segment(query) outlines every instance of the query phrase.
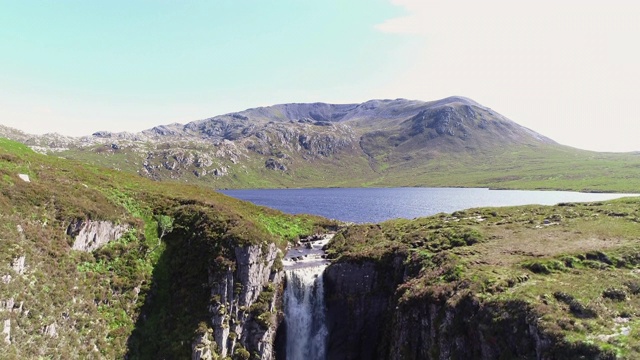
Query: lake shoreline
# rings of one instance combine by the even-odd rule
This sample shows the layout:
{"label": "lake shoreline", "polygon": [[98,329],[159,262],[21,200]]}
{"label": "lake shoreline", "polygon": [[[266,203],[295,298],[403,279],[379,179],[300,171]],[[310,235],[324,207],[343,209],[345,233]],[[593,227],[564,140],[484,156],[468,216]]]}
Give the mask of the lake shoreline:
{"label": "lake shoreline", "polygon": [[292,214],[312,214],[347,222],[362,223],[374,223],[399,218],[409,219],[434,215],[438,213],[449,213],[470,208],[530,205],[554,205],[558,203],[602,201],[638,195],[625,193],[613,193],[537,190],[499,190],[487,188],[436,187],[401,187],[397,188],[306,188],[284,189],[237,189],[220,191],[221,193],[260,205],[277,209]]}

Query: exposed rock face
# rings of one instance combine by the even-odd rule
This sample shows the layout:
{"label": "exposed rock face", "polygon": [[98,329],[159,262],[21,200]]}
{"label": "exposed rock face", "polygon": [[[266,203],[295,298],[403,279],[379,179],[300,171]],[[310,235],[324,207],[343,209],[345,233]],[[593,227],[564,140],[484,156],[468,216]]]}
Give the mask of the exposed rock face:
{"label": "exposed rock face", "polygon": [[[23,308],[23,302],[16,303],[14,298],[12,297],[5,300],[0,300],[0,315],[4,317],[2,332],[3,339],[6,344],[11,344],[11,313],[22,314]],[[18,257],[13,259],[11,263],[11,268],[16,274],[20,276],[24,275],[26,267],[25,262],[27,257],[23,256]],[[4,284],[8,284],[12,282],[13,278],[11,275],[7,274],[2,276],[2,281]]]}
{"label": "exposed rock face", "polygon": [[2,333],[4,338],[4,342],[7,344],[11,344],[11,320],[9,319],[5,319],[3,323],[3,328]]}
{"label": "exposed rock face", "polygon": [[265,167],[268,169],[275,170],[286,171],[287,169],[287,167],[283,164],[278,161],[273,159],[274,158],[269,158],[265,163]]}
{"label": "exposed rock face", "polygon": [[192,345],[192,360],[213,360],[213,353],[211,347],[212,342],[210,339],[210,334],[207,330],[207,332],[203,334],[199,334],[194,341]]}
{"label": "exposed rock face", "polygon": [[54,323],[47,325],[43,328],[43,334],[49,337],[53,338],[57,338],[58,336],[57,330],[57,326],[55,322]]}
{"label": "exposed rock face", "polygon": [[[392,325],[392,340],[388,359],[486,359],[511,358],[527,358],[533,356],[538,359],[548,358],[547,352],[552,344],[538,330],[533,319],[529,319],[527,305],[520,303],[509,303],[484,306],[470,296],[452,306],[447,304],[445,299],[435,299],[399,307],[394,314]],[[499,313],[499,320],[495,319]]]}
{"label": "exposed rock face", "polygon": [[[354,170],[350,175],[365,179],[398,169],[406,169],[424,165],[424,159],[462,152],[474,153],[509,146],[529,145],[534,146],[554,144],[551,140],[519,125],[488,108],[463,97],[452,97],[429,102],[402,99],[388,100],[373,100],[358,104],[283,104],[220,115],[186,124],[161,125],[139,133],[113,133],[102,131],[80,138],[62,137],[54,134],[31,136],[0,128],[0,133],[23,142],[40,151],[66,151],[65,156],[87,160],[98,154],[108,156],[118,153],[108,161],[117,169],[135,169],[140,175],[154,179],[179,179],[188,181],[211,182],[224,187],[236,187],[248,175],[263,174],[264,168],[278,171],[267,173],[267,177],[283,172],[292,176],[282,178],[293,186],[304,172],[296,171],[309,165],[324,167],[330,172],[342,173],[341,168],[355,163],[370,164]],[[278,177],[278,186],[283,186],[282,179]]]}
{"label": "exposed rock face", "polygon": [[341,149],[353,146],[354,140],[347,137],[337,136],[333,134],[313,134],[309,135],[305,134],[306,135],[300,135],[298,139],[300,146],[305,150],[308,155],[328,157],[336,153]]}
{"label": "exposed rock face", "polygon": [[399,263],[385,271],[379,272],[373,262],[360,263],[337,263],[329,266],[324,273],[327,315],[327,325],[329,333],[327,359],[374,359],[379,358],[379,350],[377,346],[388,341],[387,332],[382,330],[389,324],[393,298],[394,289],[402,280],[401,258],[398,258]]}
{"label": "exposed rock face", "polygon": [[128,227],[124,225],[116,225],[110,222],[106,221],[79,220],[71,223],[67,229],[67,234],[75,238],[72,249],[87,252],[91,252],[105,245],[111,241],[119,239],[128,229]]}
{"label": "exposed rock face", "polygon": [[[278,293],[277,289],[281,286],[283,276],[281,271],[274,269],[274,263],[278,255],[279,251],[274,244],[264,244],[244,247],[235,248],[236,269],[229,268],[226,272],[210,271],[209,278],[211,289],[211,298],[215,300],[209,309],[211,316],[211,324],[213,328],[213,339],[217,347],[217,352],[223,357],[232,355],[239,344],[250,353],[258,353],[261,360],[273,360],[273,344],[275,336],[275,304]],[[206,359],[207,354],[213,351],[213,342],[207,341],[202,335],[194,340],[192,355],[193,359],[199,358]]]}
{"label": "exposed rock face", "polygon": [[382,267],[371,262],[357,263],[348,262],[332,264],[325,272],[329,334],[328,359],[395,359],[399,360],[438,359],[510,359],[515,358],[550,359],[576,359],[580,358],[609,359],[609,355],[592,346],[574,346],[541,331],[537,325],[537,317],[526,303],[517,301],[496,302],[484,303],[469,293],[453,294],[435,294],[408,302],[400,302],[394,289],[403,282],[403,263],[401,258],[395,258],[390,266]]}
{"label": "exposed rock face", "polygon": [[12,261],[11,266],[14,271],[19,275],[23,275],[25,270],[25,263],[26,257],[24,256],[19,256]]}

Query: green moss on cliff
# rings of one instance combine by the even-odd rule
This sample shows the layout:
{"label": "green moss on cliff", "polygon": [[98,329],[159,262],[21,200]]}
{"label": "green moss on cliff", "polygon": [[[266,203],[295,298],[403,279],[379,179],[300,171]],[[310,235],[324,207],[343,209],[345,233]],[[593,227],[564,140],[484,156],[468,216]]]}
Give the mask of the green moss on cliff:
{"label": "green moss on cliff", "polygon": [[[149,181],[140,177],[34,153],[22,144],[0,139],[0,276],[8,276],[0,288],[0,300],[12,305],[0,312],[0,320],[10,319],[11,325],[11,345],[0,340],[0,352],[11,358],[120,358],[189,357],[191,341],[200,321],[208,321],[209,291],[202,285],[208,283],[208,271],[225,270],[235,262],[234,247],[272,242],[283,248],[289,239],[309,234],[331,223],[316,217],[295,217],[240,201],[199,187]],[[118,240],[91,252],[72,251],[73,238],[66,234],[69,225],[80,220],[107,221],[128,226],[129,231]],[[26,265],[19,274],[11,268],[23,257]],[[30,182],[23,181],[17,174],[28,174]]]}

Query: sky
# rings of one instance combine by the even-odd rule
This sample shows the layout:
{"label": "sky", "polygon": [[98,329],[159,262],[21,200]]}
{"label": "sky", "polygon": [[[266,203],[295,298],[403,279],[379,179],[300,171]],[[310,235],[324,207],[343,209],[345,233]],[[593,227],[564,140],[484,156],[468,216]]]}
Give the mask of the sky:
{"label": "sky", "polygon": [[640,117],[635,110],[640,90],[640,3],[627,0],[594,1],[506,0],[190,0],[109,0],[0,0],[0,124],[35,134],[53,132],[80,137],[98,131],[139,131],[163,124],[187,122],[254,107],[293,102],[359,103],[372,99],[406,98],[428,101],[455,95],[469,97],[518,123],[566,145],[597,151],[640,151]]}

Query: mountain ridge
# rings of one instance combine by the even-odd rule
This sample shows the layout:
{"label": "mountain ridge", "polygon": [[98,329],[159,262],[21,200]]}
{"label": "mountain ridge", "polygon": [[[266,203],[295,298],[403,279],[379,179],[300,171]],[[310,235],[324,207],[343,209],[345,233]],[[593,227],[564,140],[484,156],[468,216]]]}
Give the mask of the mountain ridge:
{"label": "mountain ridge", "polygon": [[[493,110],[465,97],[454,96],[433,101],[398,99],[380,99],[351,104],[305,103],[288,103],[247,109],[181,124],[177,123],[156,126],[138,133],[99,131],[87,136],[76,138],[54,134],[31,136],[0,129],[0,134],[25,143],[38,151],[136,173],[156,180],[175,180],[204,184],[215,188],[365,186],[478,186],[482,187],[566,189],[588,191],[628,191],[634,184],[625,185],[625,179],[636,176],[636,172],[622,163],[639,161],[631,154],[605,154],[576,149],[561,145],[541,134],[522,126]],[[603,174],[593,172],[602,167],[616,170],[606,176],[615,180],[608,185],[602,181]],[[575,161],[588,163],[586,168],[575,167]]]}
{"label": "mountain ridge", "polygon": [[[509,119],[468,98],[460,96],[452,96],[438,100],[430,101],[410,100],[401,98],[393,99],[373,99],[360,103],[352,103],[340,104],[320,102],[306,103],[284,103],[267,106],[248,108],[244,110],[222,114],[185,123],[175,123],[158,125],[138,132],[123,131],[117,132],[106,130],[98,130],[90,135],[72,136],[55,133],[48,133],[40,135],[31,135],[15,129],[10,130],[21,133],[28,137],[39,138],[56,137],[70,139],[81,139],[89,137],[107,137],[126,138],[139,137],[143,134],[154,134],[160,129],[192,128],[196,125],[217,119],[228,118],[247,120],[243,118],[248,114],[252,115],[254,120],[259,120],[264,117],[268,117],[270,121],[278,120],[273,115],[274,110],[282,112],[285,121],[310,119],[321,122],[339,122],[347,120],[352,120],[359,117],[352,115],[344,120],[347,111],[358,110],[358,115],[376,110],[375,115],[386,120],[410,116],[410,111],[417,111],[416,108],[431,107],[437,107],[449,104],[459,104],[481,108],[490,111],[504,119]],[[313,110],[322,110],[322,108],[335,108],[337,113],[331,112],[332,116]],[[381,104],[391,105],[391,111],[379,111]],[[401,112],[396,108],[400,106],[409,106],[410,110]],[[10,128],[2,126],[6,129],[2,132],[7,132]]]}

